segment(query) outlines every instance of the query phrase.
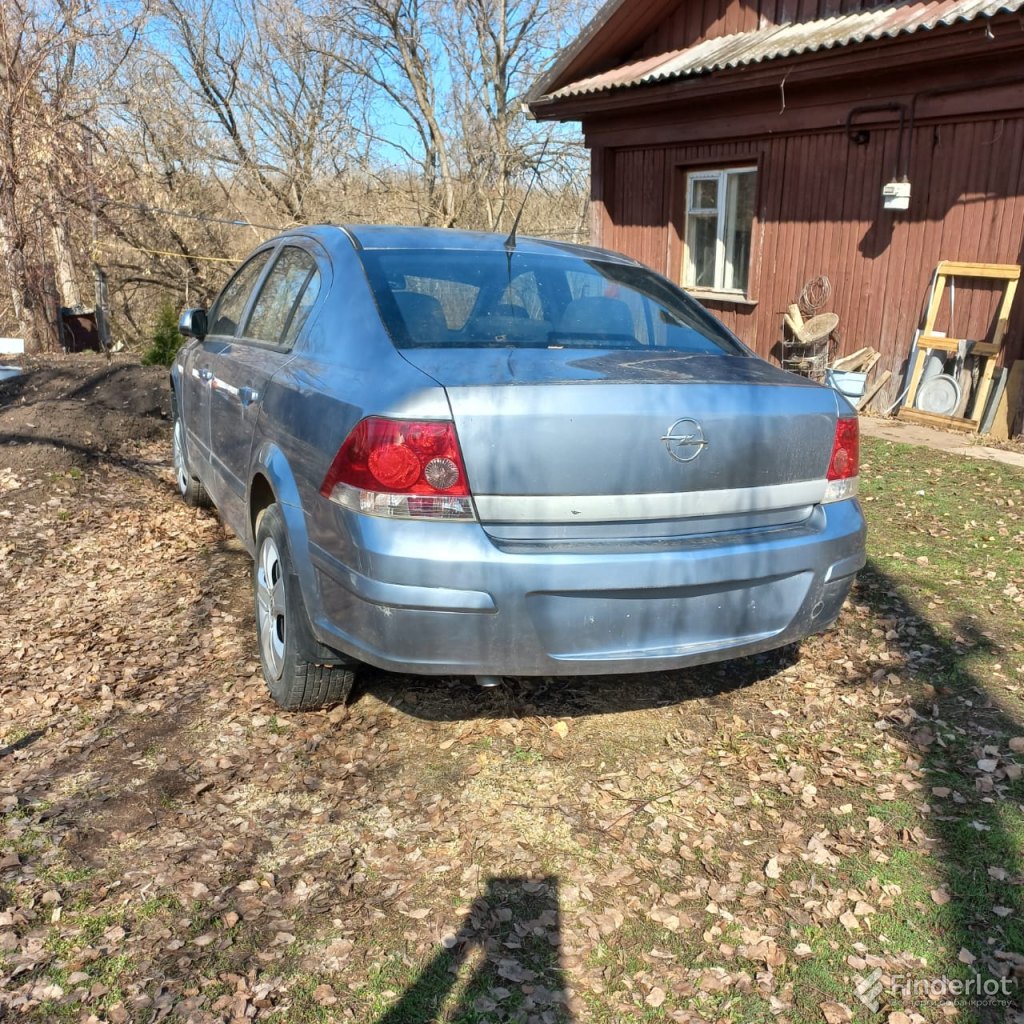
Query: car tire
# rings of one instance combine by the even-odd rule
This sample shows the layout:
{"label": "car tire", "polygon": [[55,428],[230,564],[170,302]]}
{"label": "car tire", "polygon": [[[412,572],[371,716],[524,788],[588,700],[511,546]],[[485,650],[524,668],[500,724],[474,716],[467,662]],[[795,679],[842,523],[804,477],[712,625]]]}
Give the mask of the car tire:
{"label": "car tire", "polygon": [[271,696],[280,707],[287,710],[313,710],[345,703],[352,689],[354,674],[353,670],[337,665],[311,663],[302,657],[303,650],[308,650],[312,640],[298,579],[293,570],[284,521],[278,506],[272,503],[260,515],[257,522],[254,567],[254,601],[261,665]]}
{"label": "car tire", "polygon": [[173,466],[178,490],[186,504],[195,507],[207,508],[212,506],[212,502],[205,487],[199,479],[192,475],[188,463],[184,425],[179,414],[176,394],[172,391],[172,444]]}

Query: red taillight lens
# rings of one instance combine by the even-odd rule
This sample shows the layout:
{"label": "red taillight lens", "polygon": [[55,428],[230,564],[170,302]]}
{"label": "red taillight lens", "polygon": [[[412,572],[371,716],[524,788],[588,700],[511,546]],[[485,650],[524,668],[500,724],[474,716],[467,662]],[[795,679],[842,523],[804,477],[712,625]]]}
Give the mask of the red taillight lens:
{"label": "red taillight lens", "polygon": [[414,485],[420,477],[422,470],[419,460],[409,447],[399,444],[389,444],[370,450],[367,460],[367,467],[371,475],[381,486],[377,489],[399,492],[403,492]]}
{"label": "red taillight lens", "polygon": [[832,452],[827,473],[827,480],[823,502],[827,503],[841,501],[855,497],[858,489],[859,451],[859,424],[857,418],[840,418],[837,422]]}
{"label": "red taillight lens", "polygon": [[370,417],[359,422],[342,444],[320,488],[321,495],[358,510],[392,517],[470,518],[472,514],[467,478],[453,423],[441,421],[414,421]]}
{"label": "red taillight lens", "polygon": [[827,475],[828,481],[849,479],[858,476],[859,462],[859,423],[857,417],[841,418],[837,421],[833,448]]}

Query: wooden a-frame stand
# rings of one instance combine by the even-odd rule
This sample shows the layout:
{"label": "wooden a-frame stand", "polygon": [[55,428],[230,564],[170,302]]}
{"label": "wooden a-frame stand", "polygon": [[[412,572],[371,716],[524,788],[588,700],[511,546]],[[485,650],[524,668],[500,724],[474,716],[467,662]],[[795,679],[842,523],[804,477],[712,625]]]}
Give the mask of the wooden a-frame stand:
{"label": "wooden a-frame stand", "polygon": [[[991,391],[993,375],[1007,330],[1009,317],[1022,269],[1016,265],[1009,265],[942,261],[937,265],[935,282],[922,330],[918,340],[914,363],[909,367],[910,379],[906,400],[898,414],[899,418],[930,425],[975,432],[979,431]],[[938,350],[955,355],[961,340],[934,333],[935,324],[946,284],[949,277],[971,277],[1005,282],[993,336],[989,342],[975,342],[967,354],[985,361],[972,407],[973,419],[920,411],[914,408],[920,386],[927,350]]]}

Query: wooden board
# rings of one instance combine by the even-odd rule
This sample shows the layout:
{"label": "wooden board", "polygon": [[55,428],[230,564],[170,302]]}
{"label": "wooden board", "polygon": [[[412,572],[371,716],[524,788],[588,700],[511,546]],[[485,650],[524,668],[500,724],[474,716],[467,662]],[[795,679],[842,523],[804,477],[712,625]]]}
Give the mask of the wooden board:
{"label": "wooden board", "polygon": [[871,374],[870,373],[881,358],[881,353],[875,350],[872,355],[867,360],[860,369],[860,372]]}
{"label": "wooden board", "polygon": [[834,361],[831,368],[835,370],[841,370],[858,371],[862,363],[868,359],[873,350],[869,347],[864,347],[850,354]]}
{"label": "wooden board", "polygon": [[960,419],[955,417],[942,415],[904,408],[900,412],[900,418],[940,428],[961,430],[967,432],[976,432],[979,425],[977,420]]}
{"label": "wooden board", "polygon": [[938,266],[938,273],[950,276],[976,277],[1008,280],[1019,280],[1021,273],[1021,269],[1019,265],[950,261],[941,261]]}
{"label": "wooden board", "polygon": [[892,371],[886,370],[863,397],[857,401],[856,406],[858,411],[865,410],[881,390],[888,382],[892,376]]}
{"label": "wooden board", "polygon": [[[945,335],[923,334],[919,339],[918,343],[921,348],[956,353],[961,340],[967,340],[946,337]],[[998,356],[1000,349],[998,345],[982,342],[975,342],[967,354],[971,356]]]}
{"label": "wooden board", "polygon": [[1024,402],[1024,360],[1017,360],[1011,368],[1007,383],[997,407],[994,420],[988,436],[998,440],[1007,440],[1011,438],[1016,418]]}

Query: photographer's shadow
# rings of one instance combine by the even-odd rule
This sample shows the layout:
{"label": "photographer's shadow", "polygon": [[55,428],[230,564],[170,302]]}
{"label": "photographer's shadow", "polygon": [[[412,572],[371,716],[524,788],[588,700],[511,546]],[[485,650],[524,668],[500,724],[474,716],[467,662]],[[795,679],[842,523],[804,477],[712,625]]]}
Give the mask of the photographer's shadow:
{"label": "photographer's shadow", "polygon": [[573,1018],[569,1008],[566,982],[560,963],[560,920],[557,878],[504,877],[491,879],[471,907],[458,930],[445,937],[434,956],[396,1003],[379,1018],[377,1024],[430,1024],[443,1020],[454,1024],[498,1017],[509,1019],[518,1013],[553,1024],[571,1024]]}

